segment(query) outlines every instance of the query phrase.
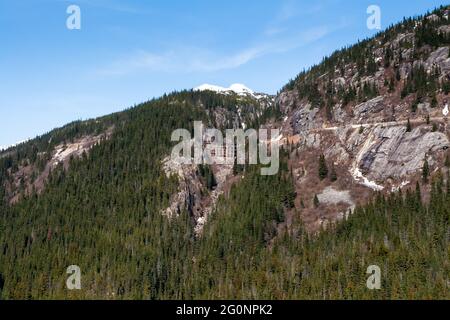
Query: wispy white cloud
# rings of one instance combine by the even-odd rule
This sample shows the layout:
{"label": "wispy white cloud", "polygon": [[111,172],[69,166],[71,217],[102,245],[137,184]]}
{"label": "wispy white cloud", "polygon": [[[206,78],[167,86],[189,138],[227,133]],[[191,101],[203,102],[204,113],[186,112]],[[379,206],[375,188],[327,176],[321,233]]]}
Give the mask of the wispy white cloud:
{"label": "wispy white cloud", "polygon": [[325,25],[320,27],[312,28],[293,36],[249,47],[229,55],[220,55],[203,48],[183,47],[161,53],[155,53],[142,50],[137,51],[130,54],[97,71],[97,74],[104,75],[123,75],[132,73],[153,71],[174,72],[211,72],[236,68],[246,64],[256,59],[270,54],[286,52],[303,46],[307,44],[318,40],[327,35],[330,31]]}
{"label": "wispy white cloud", "polygon": [[250,47],[238,52],[234,53],[229,56],[218,56],[214,57],[214,55],[208,54],[203,57],[193,57],[189,64],[188,70],[195,72],[210,72],[222,70],[227,69],[231,69],[236,68],[245,64],[265,54],[267,50],[264,46],[256,46],[254,47]]}
{"label": "wispy white cloud", "polygon": [[[95,71],[96,75],[106,76],[111,75],[123,75],[153,71],[181,73],[200,72],[212,72],[236,68],[244,65],[254,60],[267,55],[286,52],[306,45],[322,38],[340,26],[333,26],[332,30],[326,25],[318,26],[299,32],[294,28],[288,26],[292,19],[305,14],[311,14],[320,10],[325,2],[300,8],[297,2],[290,0],[286,0],[281,5],[278,11],[274,15],[272,20],[267,24],[267,28],[261,32],[262,37],[252,45],[233,52],[223,53],[215,52],[208,48],[197,46],[179,45],[165,51],[159,51],[137,50],[126,54],[115,61]],[[87,1],[103,1],[101,0],[83,0]]]}
{"label": "wispy white cloud", "polygon": [[233,69],[244,65],[256,59],[270,54],[281,53],[298,48],[318,40],[327,35],[330,31],[328,27],[324,26],[320,26],[303,31],[291,36],[278,39],[272,39],[240,50],[227,55],[215,53],[205,48],[188,46],[175,48],[172,50],[160,53],[156,53],[143,50],[132,52],[127,55],[100,69],[96,70],[95,74],[104,76],[111,75],[123,75],[142,72],[156,71],[184,73],[195,72],[211,72],[229,69]]}
{"label": "wispy white cloud", "polygon": [[179,47],[174,50],[167,51],[160,53],[155,53],[143,50],[134,51],[95,72],[99,75],[123,75],[142,72],[156,71],[181,73],[198,72],[210,72],[235,68],[245,64],[263,54],[265,50],[257,47],[246,49],[228,56],[221,56],[216,54],[205,48],[198,48],[188,46],[184,47]]}

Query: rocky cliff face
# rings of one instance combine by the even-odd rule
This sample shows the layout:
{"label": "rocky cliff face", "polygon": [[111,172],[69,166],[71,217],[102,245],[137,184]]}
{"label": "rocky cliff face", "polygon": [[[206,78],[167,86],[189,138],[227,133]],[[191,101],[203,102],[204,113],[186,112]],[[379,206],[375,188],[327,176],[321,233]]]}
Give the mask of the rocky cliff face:
{"label": "rocky cliff face", "polygon": [[[444,160],[448,154],[450,133],[447,119],[443,117],[432,117],[429,123],[421,116],[409,119],[411,130],[408,129],[408,120],[371,122],[370,116],[361,118],[359,111],[354,113],[359,116],[347,119],[346,123],[329,123],[321,117],[318,110],[312,111],[307,104],[300,104],[287,115],[283,124],[281,124],[284,137],[299,136],[298,144],[284,146],[291,150],[291,165],[301,177],[297,181],[298,204],[301,208],[306,200],[307,204],[303,212],[307,215],[306,220],[310,222],[309,227],[314,230],[329,222],[343,217],[346,210],[354,208],[354,203],[365,203],[375,191],[392,192],[415,184],[417,180],[421,179],[422,169],[426,160],[433,172],[439,172],[443,167]],[[334,168],[338,181],[332,181],[328,178],[323,181],[318,181],[318,158],[322,153],[327,161],[328,169]],[[359,106],[358,110],[371,110],[371,112],[381,112],[388,107],[379,98]],[[342,205],[338,211],[330,212],[325,219],[321,215],[338,203]],[[317,209],[313,208],[312,199],[317,194],[322,206]],[[329,199],[330,188],[339,192]],[[341,192],[342,198],[340,202],[336,200]]]}
{"label": "rocky cliff face", "polygon": [[179,184],[177,193],[173,195],[170,201],[169,206],[161,212],[170,218],[175,217],[185,211],[189,213],[193,220],[195,225],[194,230],[197,235],[201,234],[204,226],[207,221],[209,216],[214,209],[219,199],[237,178],[233,174],[233,165],[212,165],[212,171],[216,181],[216,184],[212,190],[208,190],[205,182],[199,172],[199,166],[194,164],[180,164],[168,157],[163,160],[163,169],[168,177],[173,176],[177,179]]}
{"label": "rocky cliff face", "polygon": [[[354,203],[364,203],[376,192],[392,192],[413,185],[420,179],[425,160],[433,175],[445,171],[444,160],[448,155],[450,133],[447,116],[449,93],[450,66],[448,34],[449,29],[447,9],[411,22],[407,21],[379,36],[348,49],[336,53],[321,64],[302,74],[289,84],[275,99],[283,115],[283,122],[279,123],[284,137],[298,137],[298,143],[287,146],[292,152],[290,164],[295,172],[298,197],[297,202],[304,220],[311,230],[317,230],[325,224],[342,218],[348,210],[354,207]],[[318,158],[322,153],[325,157],[329,172],[329,177],[323,180],[318,179]],[[422,35],[423,29],[432,34],[433,42]],[[317,194],[320,204],[318,208],[314,206],[313,199]],[[334,176],[330,178],[331,170]]]}
{"label": "rocky cliff face", "polygon": [[[188,212],[194,222],[195,233],[200,236],[204,226],[215,207],[219,198],[227,192],[233,183],[237,182],[241,178],[233,174],[233,165],[215,164],[210,166],[216,185],[208,191],[205,180],[199,172],[199,164],[180,164],[167,156],[162,162],[163,168],[167,176],[174,176],[178,181],[178,192],[171,197],[169,206],[161,212],[168,217],[178,216],[183,210]],[[204,85],[194,89],[194,91],[208,91],[220,95],[237,98],[231,107],[217,104],[212,109],[200,104],[205,109],[213,127],[220,129],[246,129],[255,125],[268,109],[273,107],[275,97],[261,93],[256,93],[242,85],[232,85],[229,89],[210,85]]]}

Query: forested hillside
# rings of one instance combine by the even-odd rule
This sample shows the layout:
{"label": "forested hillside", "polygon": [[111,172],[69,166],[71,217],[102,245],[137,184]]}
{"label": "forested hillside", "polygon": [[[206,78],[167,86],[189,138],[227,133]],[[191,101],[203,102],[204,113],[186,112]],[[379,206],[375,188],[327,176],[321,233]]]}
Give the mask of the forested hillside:
{"label": "forested hillside", "polygon": [[[242,105],[249,107],[249,101],[236,97],[228,97],[208,92],[185,92],[172,94],[138,106],[127,111],[94,121],[75,123],[7,151],[2,155],[1,162],[2,183],[10,179],[24,162],[33,165],[36,171],[41,170],[37,164],[45,151],[51,156],[53,146],[61,142],[67,143],[72,139],[113,126],[114,131],[111,137],[94,146],[78,158],[71,158],[67,169],[61,163],[52,170],[41,194],[23,192],[21,201],[12,205],[5,194],[7,190],[2,188],[4,196],[0,208],[0,253],[0,272],[2,297],[8,299],[81,297],[86,298],[160,298],[166,295],[175,296],[177,285],[170,286],[167,278],[176,276],[184,268],[183,263],[192,256],[193,242],[192,218],[187,213],[172,221],[160,213],[167,206],[171,195],[177,191],[177,177],[167,177],[162,168],[161,161],[170,152],[172,131],[179,128],[192,129],[193,121],[203,120],[206,125],[213,126],[214,114],[207,112],[212,108],[225,108],[231,110],[230,118],[236,113],[235,107]],[[65,286],[66,278],[65,269],[72,264],[79,265],[83,271],[83,282],[86,288],[77,293],[69,293]],[[226,123],[233,120],[225,118],[220,118]]]}
{"label": "forested hillside", "polygon": [[346,48],[336,51],[320,63],[300,73],[284,87],[282,91],[296,90],[301,99],[306,98],[315,107],[326,109],[328,120],[333,120],[332,110],[338,102],[344,107],[367,101],[381,94],[400,94],[402,100],[412,93],[415,97],[415,105],[427,101],[431,102],[436,96],[443,92],[447,95],[450,90],[450,80],[446,77],[448,66],[443,63],[448,56],[445,52],[439,61],[430,59],[430,53],[439,48],[447,47],[450,43],[450,32],[448,18],[449,14],[448,7],[443,7],[417,17],[404,18],[402,22],[392,26],[371,38],[359,42]]}
{"label": "forested hillside", "polygon": [[[83,283],[87,283],[85,291],[78,293],[85,297],[144,297],[144,292],[136,289],[152,281],[145,275],[154,275],[159,278],[157,270],[170,270],[177,259],[171,259],[179,255],[181,260],[187,253],[178,245],[189,238],[188,218],[170,223],[159,213],[159,209],[167,204],[169,197],[176,189],[176,181],[166,178],[158,164],[163,154],[168,151],[171,131],[189,124],[191,120],[205,117],[204,113],[188,105],[173,105],[153,103],[139,107],[128,112],[128,120],[122,124],[118,123],[112,138],[94,147],[87,156],[72,160],[69,172],[60,167],[53,171],[45,191],[40,196],[32,195],[13,206],[3,205],[1,209],[1,248],[0,272],[4,280],[3,298],[62,298],[68,294],[65,288],[65,268],[73,263],[79,265],[83,271]],[[180,233],[175,231],[179,223]]]}
{"label": "forested hillside", "polygon": [[[193,272],[186,275],[190,281],[183,287],[183,298],[296,299],[450,299],[448,277],[450,271],[449,254],[450,183],[444,184],[441,176],[433,184],[431,202],[426,205],[421,204],[421,187],[406,192],[386,197],[379,195],[368,205],[358,209],[345,221],[315,236],[305,232],[301,222],[297,220],[293,229],[280,229],[274,242],[269,241],[274,234],[273,226],[283,218],[282,211],[290,208],[288,199],[292,193],[287,172],[283,172],[278,178],[262,178],[252,173],[235,189],[226,205],[227,209],[219,212],[211,223],[207,235],[199,244],[199,253],[195,256]],[[382,271],[382,290],[368,290],[366,286],[367,275],[366,270],[371,265],[378,265]]]}
{"label": "forested hillside", "polygon": [[[98,166],[84,172],[82,168],[90,164],[75,164],[81,175],[66,175],[63,182],[56,177],[49,192],[37,199],[30,199],[4,212],[2,218],[2,298],[38,298],[199,299],[203,298],[286,299],[361,299],[448,298],[449,251],[450,183],[445,184],[442,176],[434,180],[430,204],[422,205],[420,188],[388,197],[380,195],[364,208],[359,208],[345,221],[317,235],[308,234],[297,219],[291,229],[279,228],[287,210],[295,210],[292,205],[293,190],[290,173],[285,165],[278,176],[260,176],[257,168],[251,168],[242,182],[233,188],[228,199],[222,200],[203,237],[196,240],[192,230],[192,222],[188,214],[182,214],[177,219],[169,220],[158,212],[158,205],[163,205],[175,184],[162,178],[150,180],[151,175],[133,176],[142,172],[130,170],[128,178],[119,174],[111,184],[98,178],[104,171]],[[65,267],[77,263],[83,271],[83,290],[67,291],[65,287]],[[373,291],[366,289],[367,267],[376,264],[382,269],[382,289]],[[75,187],[76,178],[97,188]],[[114,183],[122,186],[115,191]]]}

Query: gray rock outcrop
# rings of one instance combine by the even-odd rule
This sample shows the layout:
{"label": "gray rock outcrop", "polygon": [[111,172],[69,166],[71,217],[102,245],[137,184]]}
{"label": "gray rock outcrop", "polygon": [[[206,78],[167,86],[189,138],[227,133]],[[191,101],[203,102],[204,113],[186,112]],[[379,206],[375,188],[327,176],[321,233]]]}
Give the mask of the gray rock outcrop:
{"label": "gray rock outcrop", "polygon": [[[410,132],[406,132],[405,126],[394,126],[392,127],[376,127],[371,133],[369,137],[371,141],[367,150],[362,150],[363,154],[359,166],[364,174],[370,179],[382,182],[389,178],[398,179],[407,175],[413,174],[422,168],[425,157],[431,156],[436,152],[443,150],[449,147],[450,143],[446,135],[440,132],[422,132],[423,128],[419,127]],[[432,158],[430,160],[432,164]]]}

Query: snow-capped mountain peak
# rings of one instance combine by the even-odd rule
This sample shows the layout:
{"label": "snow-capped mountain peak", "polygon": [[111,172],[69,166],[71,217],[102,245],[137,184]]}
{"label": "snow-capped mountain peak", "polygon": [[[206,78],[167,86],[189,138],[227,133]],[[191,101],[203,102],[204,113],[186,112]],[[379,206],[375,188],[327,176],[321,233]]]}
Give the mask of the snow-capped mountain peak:
{"label": "snow-capped mountain peak", "polygon": [[240,84],[236,83],[227,88],[215,85],[208,84],[204,84],[197,87],[192,90],[197,91],[203,91],[207,90],[212,91],[219,93],[226,93],[233,92],[239,95],[245,95],[247,94],[254,95],[254,91],[242,84]]}
{"label": "snow-capped mountain peak", "polygon": [[235,83],[237,84],[232,84],[229,88],[229,90],[236,92],[238,94],[240,94],[245,93],[254,95],[254,91],[242,84],[241,84]]}

